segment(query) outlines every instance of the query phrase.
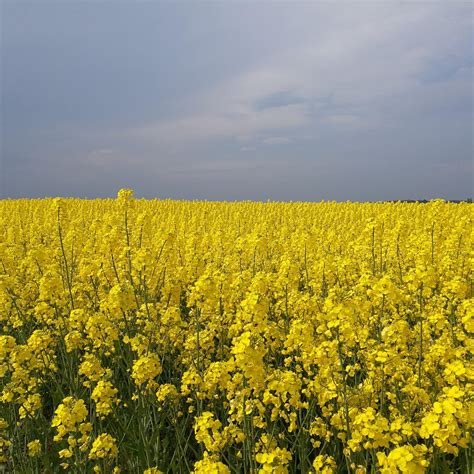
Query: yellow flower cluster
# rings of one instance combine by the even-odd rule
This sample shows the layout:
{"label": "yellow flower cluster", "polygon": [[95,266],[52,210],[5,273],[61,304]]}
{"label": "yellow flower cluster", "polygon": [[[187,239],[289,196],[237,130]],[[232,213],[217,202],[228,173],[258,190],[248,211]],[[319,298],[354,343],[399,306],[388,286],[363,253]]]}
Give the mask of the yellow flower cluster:
{"label": "yellow flower cluster", "polygon": [[154,382],[155,378],[160,374],[162,370],[159,358],[156,354],[152,354],[147,356],[143,356],[133,362],[132,376],[135,382],[139,386],[146,385],[151,388],[156,388],[156,382]]}
{"label": "yellow flower cluster", "polygon": [[97,384],[93,391],[92,390],[91,398],[96,404],[96,412],[99,417],[103,418],[112,412],[114,405],[118,404],[120,401],[117,397],[118,390],[108,381],[101,380]]}
{"label": "yellow flower cluster", "polygon": [[12,472],[50,472],[60,467],[75,472],[169,472],[382,473],[472,472],[474,311],[473,284],[472,206],[468,203],[454,204],[438,200],[423,204],[393,203],[218,203],[135,199],[132,190],[120,190],[117,199],[94,200],[62,199],[0,201],[0,467]]}
{"label": "yellow flower cluster", "polygon": [[101,459],[114,458],[118,455],[118,451],[115,438],[110,435],[106,433],[102,433],[94,441],[91,449],[89,455],[89,459]]}
{"label": "yellow flower cluster", "polygon": [[283,448],[276,447],[275,449],[262,453],[258,453],[255,457],[257,462],[263,466],[257,472],[262,473],[269,472],[277,474],[285,474],[289,472],[287,466],[288,462],[292,459],[292,455],[287,449]]}
{"label": "yellow flower cluster", "polygon": [[31,457],[35,457],[40,455],[42,450],[42,448],[40,440],[36,439],[28,443],[27,448],[28,446],[28,455]]}
{"label": "yellow flower cluster", "polygon": [[85,451],[87,448],[87,444],[92,427],[90,423],[86,421],[88,413],[84,400],[67,396],[57,408],[51,423],[51,426],[55,428],[57,432],[52,441],[59,443],[67,436],[68,447],[59,451],[60,458],[70,458],[74,455],[75,448],[79,446],[80,451]]}
{"label": "yellow flower cluster", "polygon": [[218,461],[217,456],[210,455],[206,452],[204,452],[203,458],[195,463],[194,468],[192,472],[195,474],[230,474],[231,472],[229,468],[224,464],[222,462]]}
{"label": "yellow flower cluster", "polygon": [[421,474],[425,472],[428,463],[425,457],[427,451],[427,447],[423,445],[418,445],[414,446],[401,446],[394,449],[387,455],[381,451],[376,454],[381,468],[380,470],[381,474],[403,473],[412,474]]}

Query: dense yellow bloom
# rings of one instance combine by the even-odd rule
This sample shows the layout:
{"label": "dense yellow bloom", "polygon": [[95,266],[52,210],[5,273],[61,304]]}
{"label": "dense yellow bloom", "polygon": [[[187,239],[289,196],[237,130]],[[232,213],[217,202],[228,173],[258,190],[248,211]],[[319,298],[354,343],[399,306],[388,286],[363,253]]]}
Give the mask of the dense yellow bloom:
{"label": "dense yellow bloom", "polygon": [[355,417],[352,427],[352,436],[347,445],[354,451],[361,450],[361,443],[365,449],[372,448],[388,447],[391,437],[389,421],[384,417],[376,412],[373,408],[369,407],[363,412],[355,416]]}
{"label": "dense yellow bloom", "polygon": [[202,460],[198,461],[194,465],[193,474],[230,474],[231,471],[228,467],[213,456],[210,455],[206,452],[204,452],[204,456]]}
{"label": "dense yellow bloom", "polygon": [[40,441],[38,440],[34,440],[30,442],[29,442],[27,446],[28,448],[28,454],[30,457],[34,457],[38,456],[41,452],[42,450],[42,446]]}
{"label": "dense yellow bloom", "polygon": [[162,371],[162,369],[159,357],[155,354],[149,354],[151,355],[144,356],[135,361],[133,365],[132,376],[135,382],[139,387],[146,383],[148,387],[154,385],[154,380]]}
{"label": "dense yellow bloom", "polygon": [[293,458],[291,454],[287,449],[277,447],[270,450],[262,453],[258,453],[255,458],[258,463],[262,465],[258,472],[263,473],[268,472],[280,474],[285,474],[289,472],[287,466],[288,462]]}
{"label": "dense yellow bloom", "polygon": [[38,393],[34,393],[27,396],[26,400],[22,404],[19,409],[19,414],[21,420],[27,417],[34,417],[42,405],[41,401],[41,397]]}
{"label": "dense yellow bloom", "polygon": [[164,385],[160,385],[156,393],[156,398],[157,396],[158,401],[163,402],[167,400],[173,400],[179,397],[179,394],[175,386],[171,384],[162,384]]}
{"label": "dense yellow bloom", "polygon": [[128,201],[133,197],[134,193],[134,191],[130,189],[121,189],[117,194],[117,198],[120,204],[121,203],[122,204]]}
{"label": "dense yellow bloom", "polygon": [[226,439],[222,435],[221,431],[222,423],[218,420],[214,419],[214,415],[210,412],[204,412],[201,416],[197,417],[196,420],[194,429],[196,434],[196,440],[204,444],[207,451],[212,452],[218,452],[226,445]]}
{"label": "dense yellow bloom", "polygon": [[443,451],[449,453],[458,454],[458,447],[465,447],[469,440],[469,433],[463,431],[462,427],[463,423],[471,423],[469,411],[472,401],[464,403],[462,401],[465,397],[465,392],[456,386],[449,387],[445,387],[439,401],[435,401],[430,412],[422,418],[419,432],[421,437],[426,439],[432,437],[435,445]]}
{"label": "dense yellow bloom", "polygon": [[118,391],[109,381],[105,381],[101,380],[97,384],[92,393],[91,397],[96,404],[96,411],[100,418],[102,418],[111,413],[114,406],[118,404],[120,401],[116,396]]}
{"label": "dense yellow bloom", "polygon": [[436,201],[423,204],[385,203],[225,203],[135,199],[131,190],[121,190],[116,199],[93,200],[63,199],[0,201],[0,460],[10,472],[58,470],[49,464],[55,458],[65,470],[77,465],[86,472],[159,472],[157,467],[174,472],[344,472],[349,469],[357,474],[378,470],[385,473],[436,471],[468,472],[470,465],[470,438],[474,425],[473,378],[474,325],[472,223],[472,205]]}
{"label": "dense yellow bloom", "polygon": [[70,433],[74,433],[81,430],[81,427],[88,416],[88,412],[83,399],[75,399],[72,397],[66,397],[56,410],[52,422],[52,426],[56,428],[57,432],[56,436],[54,438],[55,441],[61,441],[64,437]]}
{"label": "dense yellow bloom", "polygon": [[5,461],[6,463],[6,453],[7,449],[11,446],[11,441],[8,440],[5,435],[6,435],[6,431],[9,426],[5,419],[4,418],[0,418],[0,462],[4,463]]}
{"label": "dense yellow bloom", "polygon": [[102,378],[110,376],[111,370],[103,368],[100,361],[94,354],[89,353],[84,356],[82,363],[79,368],[79,374],[83,375],[87,379],[84,383],[85,387],[90,387],[92,382],[97,382]]}
{"label": "dense yellow bloom", "polygon": [[332,457],[327,455],[318,455],[313,462],[313,466],[315,473],[320,474],[331,474],[336,472],[336,463]]}
{"label": "dense yellow bloom", "polygon": [[104,433],[98,436],[94,441],[91,449],[89,455],[89,459],[93,460],[115,458],[118,453],[118,449],[116,444],[116,440],[110,434]]}
{"label": "dense yellow bloom", "polygon": [[417,445],[415,446],[401,446],[392,450],[388,455],[388,456],[381,452],[377,453],[377,457],[380,467],[381,474],[405,473],[412,474],[420,474],[424,473],[428,465],[428,462],[425,458],[427,451],[426,445]]}

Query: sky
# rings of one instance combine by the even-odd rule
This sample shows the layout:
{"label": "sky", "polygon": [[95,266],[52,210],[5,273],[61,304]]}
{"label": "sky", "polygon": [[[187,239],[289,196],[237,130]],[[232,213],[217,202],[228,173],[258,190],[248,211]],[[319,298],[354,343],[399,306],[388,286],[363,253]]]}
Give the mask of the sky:
{"label": "sky", "polygon": [[120,188],[134,188],[137,197],[210,200],[337,201],[374,201],[400,199],[467,199],[473,195],[473,3],[456,1],[412,1],[256,2],[228,1],[198,2],[104,1],[84,0],[44,1],[0,0],[0,87],[1,93],[0,198],[60,196],[113,197]]}

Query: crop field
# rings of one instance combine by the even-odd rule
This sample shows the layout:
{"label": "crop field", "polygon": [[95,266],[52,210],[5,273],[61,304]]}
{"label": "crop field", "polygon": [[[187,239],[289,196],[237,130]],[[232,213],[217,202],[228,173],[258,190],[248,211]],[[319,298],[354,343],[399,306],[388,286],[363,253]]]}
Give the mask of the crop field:
{"label": "crop field", "polygon": [[230,203],[135,199],[131,190],[121,190],[116,199],[90,200],[70,199],[2,200],[0,208],[0,471],[19,473],[278,473],[471,473],[473,460],[471,433],[474,421],[472,352],[474,331],[472,205],[438,200],[427,203],[272,203],[242,202]]}

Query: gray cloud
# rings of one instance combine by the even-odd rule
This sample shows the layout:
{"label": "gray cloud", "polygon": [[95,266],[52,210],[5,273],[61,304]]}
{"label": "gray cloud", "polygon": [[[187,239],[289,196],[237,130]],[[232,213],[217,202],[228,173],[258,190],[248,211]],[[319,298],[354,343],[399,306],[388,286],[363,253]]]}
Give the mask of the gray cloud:
{"label": "gray cloud", "polygon": [[272,108],[287,107],[285,106],[304,103],[307,101],[304,98],[296,96],[292,91],[287,90],[283,90],[269,95],[256,100],[254,105],[257,110],[262,110]]}
{"label": "gray cloud", "polygon": [[287,137],[282,137],[276,136],[278,137],[269,137],[262,140],[263,143],[269,145],[276,145],[287,144],[291,143],[291,139]]}
{"label": "gray cloud", "polygon": [[472,5],[467,3],[344,3],[344,10],[330,3],[260,4],[249,6],[238,4],[126,4],[76,2],[66,5],[42,2],[41,6],[25,3],[4,5],[2,29],[2,151],[3,196],[35,196],[65,194],[94,196],[113,195],[120,186],[134,187],[138,195],[187,198],[230,199],[386,199],[428,197],[464,198],[472,194]]}

